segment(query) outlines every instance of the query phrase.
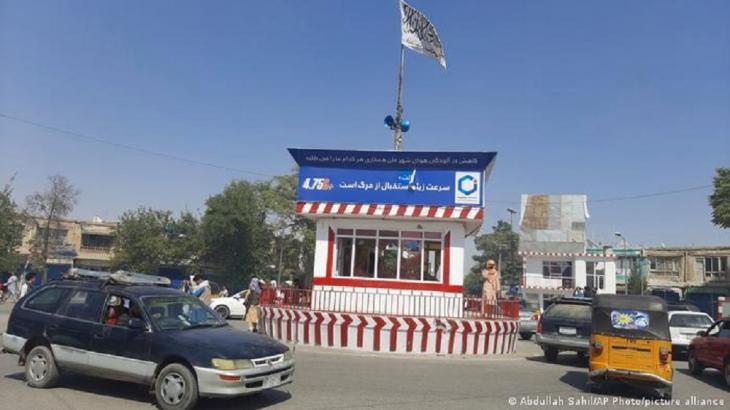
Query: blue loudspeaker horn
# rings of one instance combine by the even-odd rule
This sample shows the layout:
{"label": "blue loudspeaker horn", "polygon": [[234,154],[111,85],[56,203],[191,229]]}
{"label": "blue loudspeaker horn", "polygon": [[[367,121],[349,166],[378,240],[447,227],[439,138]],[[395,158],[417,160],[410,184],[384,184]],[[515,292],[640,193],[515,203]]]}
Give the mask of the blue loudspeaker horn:
{"label": "blue loudspeaker horn", "polygon": [[385,126],[391,129],[393,129],[395,122],[394,118],[390,115],[389,115],[385,117],[384,122]]}
{"label": "blue loudspeaker horn", "polygon": [[408,132],[410,128],[410,122],[409,120],[403,119],[400,123],[400,128],[402,132]]}

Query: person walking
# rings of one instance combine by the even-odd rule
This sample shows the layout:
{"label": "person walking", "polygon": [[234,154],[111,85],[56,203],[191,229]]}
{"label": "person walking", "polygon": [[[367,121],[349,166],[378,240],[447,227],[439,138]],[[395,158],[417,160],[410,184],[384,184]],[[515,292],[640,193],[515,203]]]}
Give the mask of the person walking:
{"label": "person walking", "polygon": [[19,290],[19,274],[12,273],[8,280],[5,284],[5,288],[8,293],[8,299],[12,302],[16,301]]}
{"label": "person walking", "polygon": [[36,277],[35,273],[31,272],[26,275],[25,280],[21,286],[19,297],[19,299],[22,298],[32,290]]}
{"label": "person walking", "polygon": [[249,287],[246,293],[244,304],[246,311],[244,319],[247,324],[250,331],[256,333],[258,330],[258,313],[257,308],[260,302],[261,288],[258,278],[253,277],[250,282]]}
{"label": "person walking", "polygon": [[494,260],[488,260],[485,269],[482,270],[482,275],[484,279],[482,301],[482,313],[488,316],[492,315],[495,311],[495,307],[497,304],[497,300],[501,292],[500,276]]}
{"label": "person walking", "polygon": [[201,301],[207,305],[211,303],[212,295],[211,288],[208,280],[206,280],[201,274],[196,274],[193,279],[193,286],[191,290],[191,295],[198,297]]}
{"label": "person walking", "polygon": [[583,297],[584,295],[583,289],[580,287],[576,287],[573,294],[574,297]]}

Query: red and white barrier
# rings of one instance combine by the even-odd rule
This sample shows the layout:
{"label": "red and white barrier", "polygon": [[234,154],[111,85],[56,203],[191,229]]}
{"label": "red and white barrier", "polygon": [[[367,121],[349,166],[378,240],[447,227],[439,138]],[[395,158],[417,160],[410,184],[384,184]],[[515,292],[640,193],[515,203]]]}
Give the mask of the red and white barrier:
{"label": "red and white barrier", "polygon": [[260,325],[266,334],[281,341],[305,345],[375,352],[458,355],[497,355],[513,353],[519,328],[519,320],[449,319],[363,314],[335,313],[264,306],[260,306]]}

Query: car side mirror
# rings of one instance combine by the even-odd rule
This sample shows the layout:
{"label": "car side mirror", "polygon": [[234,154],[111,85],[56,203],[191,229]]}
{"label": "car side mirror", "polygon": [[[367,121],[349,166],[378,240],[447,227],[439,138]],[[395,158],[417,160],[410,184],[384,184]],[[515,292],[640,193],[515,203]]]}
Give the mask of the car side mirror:
{"label": "car side mirror", "polygon": [[128,324],[128,328],[132,330],[146,330],[146,324],[142,319],[136,318],[130,318]]}
{"label": "car side mirror", "polygon": [[707,332],[705,331],[701,330],[696,333],[697,336],[701,336],[702,337],[707,336]]}

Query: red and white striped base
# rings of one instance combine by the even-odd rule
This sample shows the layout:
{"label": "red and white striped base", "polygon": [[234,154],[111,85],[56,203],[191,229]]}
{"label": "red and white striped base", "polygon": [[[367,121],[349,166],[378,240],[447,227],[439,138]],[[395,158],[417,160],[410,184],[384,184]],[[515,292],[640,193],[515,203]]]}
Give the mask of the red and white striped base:
{"label": "red and white striped base", "polygon": [[336,313],[267,307],[260,308],[260,325],[266,334],[281,341],[307,345],[375,352],[463,355],[499,355],[513,353],[520,323],[516,320],[443,319]]}

